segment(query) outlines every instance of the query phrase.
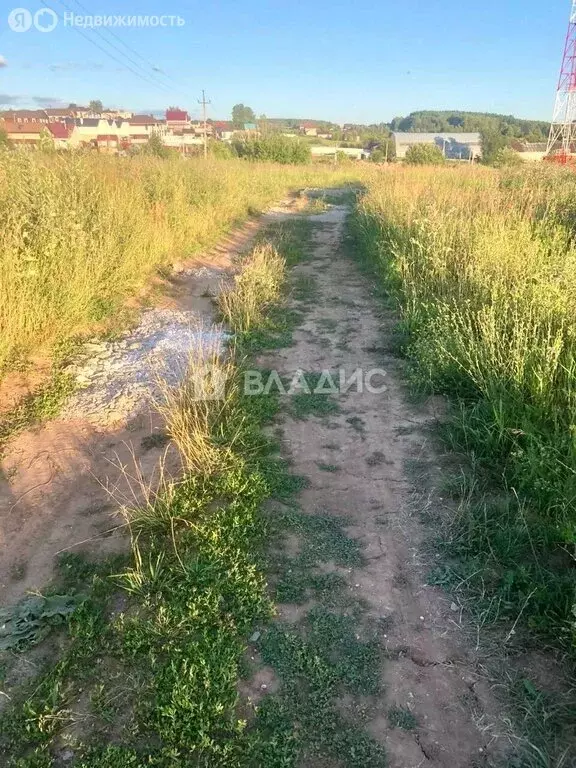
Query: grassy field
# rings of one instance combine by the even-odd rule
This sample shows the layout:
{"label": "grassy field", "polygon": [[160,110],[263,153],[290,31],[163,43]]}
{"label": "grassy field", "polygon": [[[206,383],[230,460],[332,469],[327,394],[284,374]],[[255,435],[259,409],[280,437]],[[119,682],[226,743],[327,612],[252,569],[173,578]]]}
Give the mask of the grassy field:
{"label": "grassy field", "polygon": [[64,339],[116,315],[128,297],[135,295],[155,270],[212,245],[224,233],[250,215],[291,190],[310,185],[336,185],[354,178],[358,170],[309,165],[291,166],[225,161],[134,159],[84,155],[47,156],[37,153],[7,153],[0,153],[0,373],[22,364],[31,353],[43,352]]}
{"label": "grassy field", "polygon": [[397,300],[401,311],[403,347],[411,362],[412,379],[419,388],[449,395],[454,405],[446,436],[452,449],[466,458],[458,478],[446,483],[458,504],[443,538],[454,561],[437,572],[436,581],[469,592],[484,624],[504,619],[510,624],[516,620],[568,647],[574,644],[576,569],[576,245],[576,175],[548,167],[498,173],[482,168],[435,169],[397,167],[382,174],[360,200],[352,226],[355,239],[388,293]]}
{"label": "grassy field", "polygon": [[[180,450],[187,471],[179,481],[166,483],[153,498],[125,511],[133,536],[131,554],[95,563],[70,553],[61,557],[58,580],[31,602],[21,604],[7,617],[0,647],[0,679],[5,690],[18,668],[18,659],[52,631],[53,651],[43,663],[35,662],[36,675],[9,693],[0,723],[0,750],[9,768],[46,768],[62,761],[84,768],[113,768],[211,766],[284,768],[299,764],[303,752],[332,756],[351,768],[378,768],[386,763],[381,747],[337,710],[342,692],[375,693],[378,684],[377,647],[357,635],[347,588],[338,575],[316,573],[325,561],[350,566],[361,563],[358,544],[346,536],[342,523],[327,515],[311,516],[300,511],[293,496],[307,484],[305,478],[289,474],[287,462],[278,457],[279,443],[263,433],[262,426],[271,426],[281,407],[277,395],[245,396],[240,385],[248,353],[288,344],[299,317],[287,310],[285,296],[291,285],[287,268],[308,257],[310,225],[302,219],[279,225],[247,257],[233,287],[222,297],[220,309],[237,338],[229,357],[216,350],[205,362],[190,360],[189,376],[181,386],[166,389],[163,409],[169,434]],[[246,685],[255,673],[254,647],[258,648],[265,663],[281,670],[286,690],[254,707],[238,696],[239,680]],[[300,634],[290,625],[271,625],[274,598],[304,603],[311,589],[319,600]],[[228,383],[224,400],[197,399],[199,381],[210,387],[207,369],[217,367]],[[295,531],[305,534],[306,545],[298,558],[287,557],[280,546],[286,535]],[[35,616],[34,631],[23,632],[17,618],[24,613]],[[279,508],[263,509],[263,502],[272,498],[283,501]],[[338,600],[345,600],[346,616],[333,611]]]}

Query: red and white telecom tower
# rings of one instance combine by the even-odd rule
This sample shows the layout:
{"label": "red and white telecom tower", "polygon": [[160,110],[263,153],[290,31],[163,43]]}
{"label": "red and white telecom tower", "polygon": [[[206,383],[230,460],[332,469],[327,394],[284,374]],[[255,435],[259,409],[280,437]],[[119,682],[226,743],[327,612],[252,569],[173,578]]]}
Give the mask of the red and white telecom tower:
{"label": "red and white telecom tower", "polygon": [[567,163],[571,160],[570,156],[576,154],[576,0],[572,0],[572,4],[557,92],[552,122],[547,147],[547,157],[558,162]]}

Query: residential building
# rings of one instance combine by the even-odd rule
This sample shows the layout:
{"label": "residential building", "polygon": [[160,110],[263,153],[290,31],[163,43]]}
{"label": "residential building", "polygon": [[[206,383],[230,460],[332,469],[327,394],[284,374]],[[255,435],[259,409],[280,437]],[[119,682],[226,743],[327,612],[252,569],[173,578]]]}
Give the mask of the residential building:
{"label": "residential building", "polygon": [[134,114],[133,112],[125,110],[107,109],[98,114],[99,116],[106,119],[123,120],[129,120],[133,118]]}
{"label": "residential building", "polygon": [[530,162],[537,162],[543,160],[547,153],[547,142],[530,143],[526,142],[514,141],[512,144],[512,149],[517,152],[519,156],[523,161]]}
{"label": "residential building", "polygon": [[220,139],[224,141],[230,141],[235,133],[235,129],[233,123],[230,121],[214,121],[209,125],[211,125],[216,136]]}
{"label": "residential building", "polygon": [[[156,133],[162,136],[166,134],[167,128],[165,121],[161,120],[150,115],[134,115],[131,119],[123,124],[121,133],[133,139],[134,143],[141,144],[146,143],[152,134]],[[128,127],[124,132],[124,125]]]}
{"label": "residential building", "polygon": [[61,108],[51,108],[43,110],[50,123],[68,120],[72,120],[74,118],[74,114],[72,110],[68,108],[63,109]]}
{"label": "residential building", "polygon": [[176,108],[174,109],[168,109],[165,114],[167,127],[174,129],[187,127],[190,121],[189,115],[186,111]]}
{"label": "residential building", "polygon": [[368,159],[370,155],[370,151],[360,148],[344,148],[331,146],[313,145],[310,148],[312,157],[334,157],[338,154],[343,154],[355,160],[361,160]]}
{"label": "residential building", "polygon": [[99,152],[110,154],[116,153],[118,150],[120,142],[118,135],[114,134],[104,134],[96,136],[95,144]]}
{"label": "residential building", "polygon": [[7,120],[0,120],[0,128],[4,129],[9,139],[15,147],[20,147],[33,148],[37,146],[43,133],[47,130],[47,126],[39,122],[18,122]]}
{"label": "residential building", "polygon": [[404,159],[409,148],[416,145],[423,144],[434,145],[438,147],[448,159],[470,161],[481,157],[482,151],[480,133],[415,133],[393,132],[397,159]]}
{"label": "residential building", "polygon": [[74,124],[67,124],[63,122],[52,122],[48,124],[47,129],[50,133],[53,139],[55,148],[58,149],[69,149],[69,141],[71,134],[74,129]]}
{"label": "residential building", "polygon": [[318,127],[316,123],[312,121],[305,121],[299,125],[299,129],[302,134],[309,136],[314,136],[314,137],[318,135]]}
{"label": "residential building", "polygon": [[0,119],[3,119],[12,123],[20,124],[27,123],[36,123],[47,124],[49,119],[44,110],[27,110],[8,110],[0,113]]}

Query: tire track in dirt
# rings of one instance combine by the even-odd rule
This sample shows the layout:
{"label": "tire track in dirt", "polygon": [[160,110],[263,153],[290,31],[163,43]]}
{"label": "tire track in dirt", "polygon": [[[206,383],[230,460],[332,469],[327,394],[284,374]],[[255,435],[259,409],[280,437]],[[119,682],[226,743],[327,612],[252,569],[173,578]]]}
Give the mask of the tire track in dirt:
{"label": "tire track in dirt", "polygon": [[[480,665],[447,595],[426,584],[426,566],[422,558],[422,544],[431,533],[419,519],[419,497],[406,472],[406,463],[419,457],[434,461],[425,428],[437,417],[438,401],[431,399],[424,407],[408,404],[402,386],[402,363],[385,347],[397,318],[377,305],[367,279],[341,249],[348,207],[337,205],[325,214],[309,217],[314,224],[312,257],[293,269],[293,281],[316,288],[314,300],[305,303],[293,297],[291,309],[305,310],[305,320],[294,333],[294,345],[259,359],[261,364],[291,378],[298,369],[312,373],[345,368],[347,379],[354,370],[385,369],[386,392],[350,391],[335,396],[340,409],[328,417],[293,418],[287,404],[283,443],[295,473],[308,477],[309,485],[297,498],[304,514],[346,518],[346,534],[361,544],[362,566],[347,568],[328,563],[328,569],[344,575],[349,592],[365,604],[366,618],[381,629],[377,637],[381,648],[381,694],[353,702],[346,694],[338,704],[345,718],[363,710],[362,727],[387,750],[390,768],[416,768],[420,766],[463,768],[494,765],[503,746],[498,736],[499,707],[481,673]],[[308,606],[279,605],[280,620],[302,619]],[[390,716],[393,711],[410,712],[413,717],[409,728],[393,727]],[[329,764],[315,758],[304,765]]]}

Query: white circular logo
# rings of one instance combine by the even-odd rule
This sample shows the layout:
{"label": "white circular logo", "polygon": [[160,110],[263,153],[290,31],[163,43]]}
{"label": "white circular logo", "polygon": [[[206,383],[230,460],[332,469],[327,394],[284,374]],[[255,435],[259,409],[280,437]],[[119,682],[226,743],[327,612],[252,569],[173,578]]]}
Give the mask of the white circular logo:
{"label": "white circular logo", "polygon": [[43,8],[35,13],[34,18],[34,25],[39,32],[52,32],[58,23],[58,16],[51,8]]}
{"label": "white circular logo", "polygon": [[11,11],[8,17],[8,24],[12,31],[19,32],[26,32],[31,28],[33,19],[30,11],[24,8],[16,8]]}

